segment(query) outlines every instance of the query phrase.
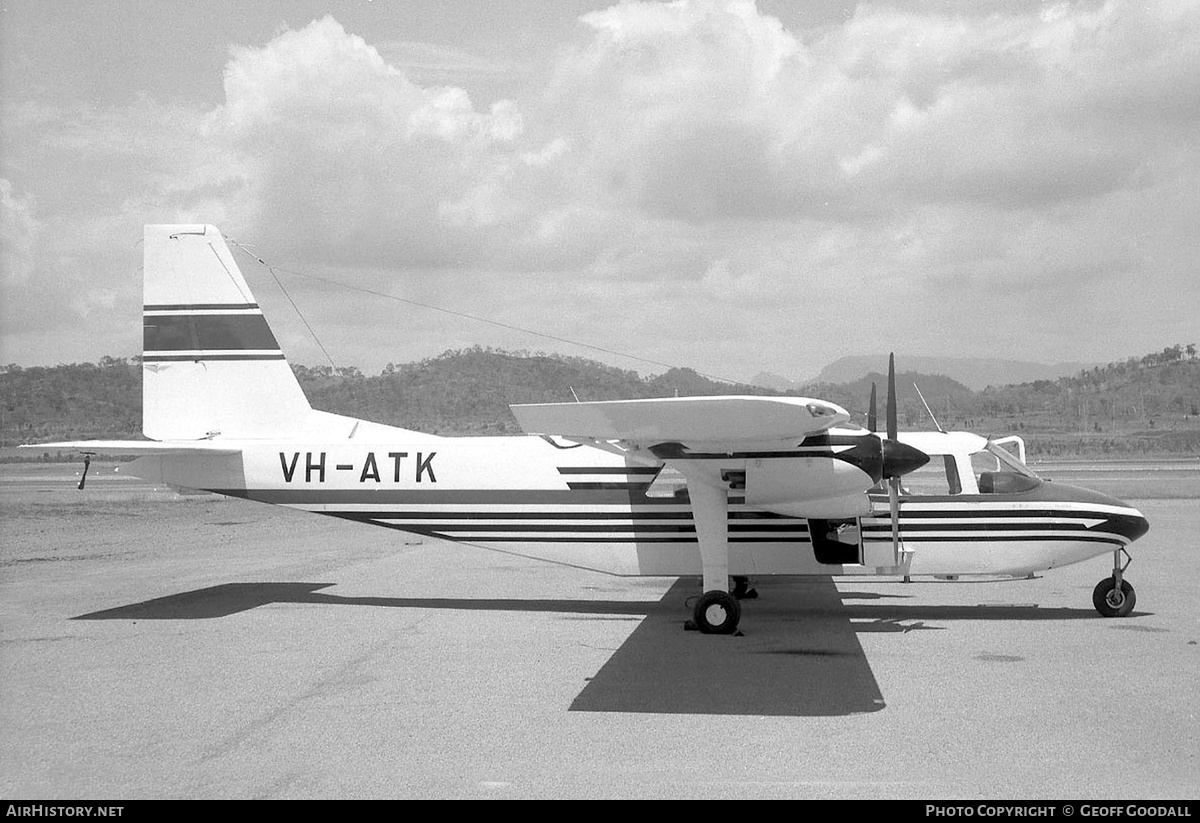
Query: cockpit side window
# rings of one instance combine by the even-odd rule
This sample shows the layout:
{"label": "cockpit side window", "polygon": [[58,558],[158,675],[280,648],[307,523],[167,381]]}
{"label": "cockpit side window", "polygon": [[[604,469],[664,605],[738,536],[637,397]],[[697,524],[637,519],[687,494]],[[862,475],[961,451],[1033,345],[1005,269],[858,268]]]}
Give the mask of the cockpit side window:
{"label": "cockpit side window", "polygon": [[1006,450],[989,442],[984,450],[971,455],[972,472],[976,474],[979,492],[985,494],[1018,493],[1036,488],[1044,481],[1029,469],[1015,456]]}
{"label": "cockpit side window", "polygon": [[984,472],[994,472],[1000,470],[1000,463],[996,456],[987,450],[977,452],[971,455],[972,472],[977,477]]}

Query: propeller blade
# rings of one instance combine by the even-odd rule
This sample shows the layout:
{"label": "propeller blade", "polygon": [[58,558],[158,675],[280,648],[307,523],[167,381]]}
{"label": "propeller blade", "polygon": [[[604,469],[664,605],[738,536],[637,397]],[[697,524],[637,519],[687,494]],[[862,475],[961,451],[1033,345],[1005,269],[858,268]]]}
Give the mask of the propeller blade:
{"label": "propeller blade", "polygon": [[877,431],[878,425],[877,414],[876,385],[873,381],[871,388],[869,407],[867,422],[867,427],[869,431],[873,432]]}
{"label": "propeller blade", "polygon": [[895,377],[895,370],[894,353],[890,353],[889,358],[888,385],[888,399],[886,412],[887,420],[887,428],[886,435],[889,440],[895,440],[897,436],[897,397]]}
{"label": "propeller blade", "polygon": [[882,443],[883,474],[888,480],[889,509],[891,524],[895,566],[901,566],[901,545],[899,519],[900,513],[900,477],[928,463],[930,459],[923,451],[898,441],[897,398],[894,352],[889,355],[888,380],[888,395],[886,413],[886,438]]}
{"label": "propeller blade", "polygon": [[899,528],[899,477],[892,477],[889,481],[889,503],[891,522],[895,565],[899,566],[901,554]]}

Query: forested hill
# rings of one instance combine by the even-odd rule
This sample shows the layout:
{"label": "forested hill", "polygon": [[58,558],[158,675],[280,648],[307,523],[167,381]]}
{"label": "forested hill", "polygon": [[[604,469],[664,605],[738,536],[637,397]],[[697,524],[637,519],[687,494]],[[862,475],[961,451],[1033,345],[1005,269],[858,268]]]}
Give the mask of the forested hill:
{"label": "forested hill", "polygon": [[356,369],[293,367],[314,408],[437,434],[515,434],[521,432],[508,408],[509,404],[645,398],[723,394],[774,394],[759,387],[713,381],[687,369],[675,369],[650,378],[585,359],[552,355],[516,353],[477,348],[448,352],[431,359],[399,366],[390,364],[378,377],[365,377]]}
{"label": "forested hill", "polygon": [[[313,408],[428,432],[449,435],[515,434],[520,432],[507,406],[512,403],[563,402],[589,400],[729,394],[773,394],[759,387],[713,381],[689,369],[675,369],[649,378],[589,360],[562,356],[500,351],[476,347],[413,363],[387,366],[379,376],[365,376],[357,367],[292,367]],[[101,362],[43,367],[0,366],[0,447],[42,440],[140,438],[141,420],[141,368],[136,361],[106,357]]]}
{"label": "forested hill", "polygon": [[[1200,364],[1193,344],[1090,369],[1071,377],[973,391],[947,377],[901,372],[898,376],[900,424],[905,429],[934,427],[912,384],[917,384],[942,427],[991,434],[1021,433],[1035,455],[1200,455]],[[440,434],[503,434],[519,432],[507,405],[515,403],[731,394],[779,394],[763,388],[714,381],[685,368],[647,377],[580,358],[485,349],[476,347],[409,364],[389,365],[379,376],[365,376],[357,368],[293,367],[314,408]],[[0,367],[0,446],[49,440],[141,437],[141,366],[125,359],[105,358],[100,363],[24,368],[17,366]],[[802,393],[843,405],[863,424],[872,381],[878,385],[881,420],[887,378],[875,373],[851,384],[806,386]]]}
{"label": "forested hill", "polygon": [[98,364],[89,363],[25,368],[13,365],[0,368],[0,445],[7,446],[36,441],[67,439],[104,439],[140,437],[141,423],[141,366],[121,358],[104,357]]}

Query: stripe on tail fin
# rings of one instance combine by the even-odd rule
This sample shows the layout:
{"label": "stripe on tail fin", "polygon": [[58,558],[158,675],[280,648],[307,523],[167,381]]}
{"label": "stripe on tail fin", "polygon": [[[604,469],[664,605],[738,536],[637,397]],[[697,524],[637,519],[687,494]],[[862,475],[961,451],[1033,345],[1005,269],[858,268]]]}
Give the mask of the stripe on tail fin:
{"label": "stripe on tail fin", "polygon": [[211,225],[147,225],[144,234],[143,433],[155,440],[189,440],[215,436],[238,439],[279,438],[300,430],[313,412],[220,232]]}

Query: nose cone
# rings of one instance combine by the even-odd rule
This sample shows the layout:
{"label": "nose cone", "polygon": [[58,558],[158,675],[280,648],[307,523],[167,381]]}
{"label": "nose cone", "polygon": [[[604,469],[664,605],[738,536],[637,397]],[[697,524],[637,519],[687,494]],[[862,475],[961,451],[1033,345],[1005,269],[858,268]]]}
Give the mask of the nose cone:
{"label": "nose cone", "polygon": [[1109,530],[1126,538],[1131,542],[1145,535],[1149,529],[1149,524],[1146,518],[1137,510],[1131,510],[1131,513],[1114,514],[1110,516],[1107,526]]}
{"label": "nose cone", "polygon": [[930,458],[927,454],[919,449],[896,440],[884,439],[882,448],[883,466],[882,476],[888,478],[901,476],[922,467],[929,462]]}
{"label": "nose cone", "polygon": [[1095,505],[1098,512],[1102,512],[1104,516],[1103,522],[1093,527],[1095,530],[1115,534],[1125,538],[1131,542],[1146,534],[1149,529],[1149,523],[1139,510],[1120,500],[1099,492],[1060,483],[1049,483],[1040,487],[1039,494],[1052,494],[1055,498],[1068,501]]}

